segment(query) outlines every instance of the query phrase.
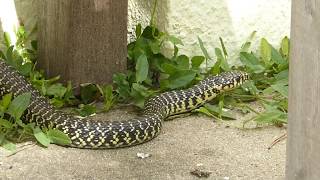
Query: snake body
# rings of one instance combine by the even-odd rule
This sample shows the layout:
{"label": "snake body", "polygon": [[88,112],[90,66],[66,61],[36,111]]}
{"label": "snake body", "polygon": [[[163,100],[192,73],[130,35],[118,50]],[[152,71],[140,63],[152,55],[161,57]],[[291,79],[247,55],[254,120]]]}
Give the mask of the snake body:
{"label": "snake body", "polygon": [[3,95],[11,92],[15,97],[23,93],[27,92],[31,93],[31,101],[22,118],[26,122],[33,122],[42,127],[52,127],[62,131],[70,137],[71,141],[70,147],[97,149],[100,148],[112,148],[125,147],[139,144],[151,140],[159,134],[162,126],[162,121],[169,116],[189,111],[198,107],[211,100],[221,92],[233,89],[239,86],[248,79],[248,75],[244,72],[236,71],[220,73],[220,75],[208,77],[192,87],[188,89],[165,92],[146,101],[144,110],[142,116],[132,119],[124,121],[119,121],[105,122],[97,121],[87,118],[81,119],[67,113],[57,110],[49,103],[48,99],[41,95],[39,91],[32,87],[30,83],[13,68],[5,63],[5,61],[0,59],[0,99]]}

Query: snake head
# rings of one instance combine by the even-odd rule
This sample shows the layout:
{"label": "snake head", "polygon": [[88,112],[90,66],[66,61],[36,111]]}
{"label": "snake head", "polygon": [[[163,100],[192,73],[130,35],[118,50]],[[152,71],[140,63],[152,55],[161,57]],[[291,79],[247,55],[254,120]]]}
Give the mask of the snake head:
{"label": "snake head", "polygon": [[222,85],[221,89],[226,91],[229,90],[233,89],[238,87],[248,80],[249,80],[249,76],[246,72],[240,71],[231,71],[229,72],[224,72],[217,76],[217,79],[216,84],[218,80],[218,83]]}
{"label": "snake head", "polygon": [[238,87],[248,80],[249,80],[249,76],[246,72],[238,71],[230,71],[228,72],[223,72],[215,76],[211,76],[204,80],[202,82],[220,91],[225,91],[233,89]]}

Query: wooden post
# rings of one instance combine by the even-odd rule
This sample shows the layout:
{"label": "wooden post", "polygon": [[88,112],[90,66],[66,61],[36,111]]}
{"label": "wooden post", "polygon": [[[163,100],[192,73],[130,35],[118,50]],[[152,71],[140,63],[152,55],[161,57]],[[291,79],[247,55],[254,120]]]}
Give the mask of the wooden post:
{"label": "wooden post", "polygon": [[291,42],[290,66],[289,81],[289,117],[287,151],[286,179],[291,180],[320,180],[320,5],[319,1],[314,1],[292,0],[292,7]]}
{"label": "wooden post", "polygon": [[70,80],[75,84],[92,82],[102,84],[112,82],[112,77],[113,73],[125,70],[127,53],[126,47],[127,41],[127,8],[128,4],[127,0],[43,0],[40,1],[39,26],[39,64],[41,68],[45,69],[47,75],[52,76],[61,75],[63,82]]}

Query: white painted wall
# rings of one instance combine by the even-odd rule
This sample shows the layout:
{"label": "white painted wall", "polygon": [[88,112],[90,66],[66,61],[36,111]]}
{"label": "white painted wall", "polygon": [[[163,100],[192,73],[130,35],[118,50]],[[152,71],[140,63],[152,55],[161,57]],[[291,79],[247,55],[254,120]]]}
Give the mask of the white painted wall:
{"label": "white painted wall", "polygon": [[[128,0],[128,42],[130,42],[135,39],[135,26],[140,23],[143,27],[149,25],[151,17],[153,5],[154,5],[154,0]],[[158,0],[156,14],[156,18],[155,18],[157,25],[161,30],[165,30],[166,25],[169,21],[167,17],[168,7],[168,1],[171,1],[169,0]]]}
{"label": "white painted wall", "polygon": [[[246,39],[253,31],[257,31],[257,40],[261,37],[266,37],[272,44],[278,44],[281,38],[290,33],[290,14],[291,0],[196,0],[159,0],[158,5],[158,12],[157,23],[160,29],[164,30],[182,39],[184,43],[180,52],[190,55],[201,54],[197,39],[197,35],[203,40],[209,52],[213,57],[214,48],[220,46],[218,37],[222,37],[230,54],[236,51]],[[137,23],[141,22],[144,26],[148,24],[150,19],[153,2],[152,0],[128,0],[129,5],[128,12],[128,41],[134,40],[134,28]],[[20,20],[26,25],[27,29],[33,28],[36,23],[37,15],[37,0],[15,0],[16,9]],[[1,1],[12,1],[10,0],[0,0]],[[2,22],[7,19],[1,19]]]}
{"label": "white painted wall", "polygon": [[[286,35],[289,36],[290,30],[291,0],[199,0],[195,1],[191,0],[168,0],[168,10],[167,14],[168,22],[166,29],[168,32],[177,36],[182,39],[185,45],[181,49],[182,52],[190,55],[201,53],[198,43],[197,36],[199,36],[205,43],[210,55],[214,55],[214,47],[220,47],[219,37],[222,37],[225,42],[227,50],[232,53],[239,49],[249,36],[253,31],[257,31],[257,40],[263,37],[265,37],[272,43],[279,44],[281,38]],[[256,40],[254,46],[258,45]]]}

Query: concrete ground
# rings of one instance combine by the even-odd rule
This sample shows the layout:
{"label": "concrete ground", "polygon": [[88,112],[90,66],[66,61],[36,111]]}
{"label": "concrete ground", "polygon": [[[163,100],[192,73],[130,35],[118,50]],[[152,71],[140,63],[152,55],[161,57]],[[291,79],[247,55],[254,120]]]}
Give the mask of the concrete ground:
{"label": "concrete ground", "polygon": [[[209,175],[206,179],[222,180],[245,179],[251,180],[258,179],[268,180],[269,179],[284,179],[285,165],[285,152],[286,146],[284,141],[277,144],[268,151],[268,147],[275,139],[285,133],[285,128],[269,127],[246,129],[247,130],[240,129],[242,120],[248,117],[238,113],[239,120],[231,121],[216,122],[211,118],[200,115],[193,115],[164,122],[162,133],[156,138],[148,143],[128,148],[104,150],[89,150],[68,148],[52,145],[48,148],[43,148],[37,145],[24,146],[22,151],[10,156],[8,152],[2,149],[0,151],[0,179],[96,179],[106,179],[115,180],[120,179],[145,180],[185,180],[200,179],[194,174]],[[101,114],[96,117],[100,119],[127,118],[132,116],[132,112],[123,110],[115,110],[105,114]],[[137,153],[151,154],[150,157],[142,159],[137,157]]]}

